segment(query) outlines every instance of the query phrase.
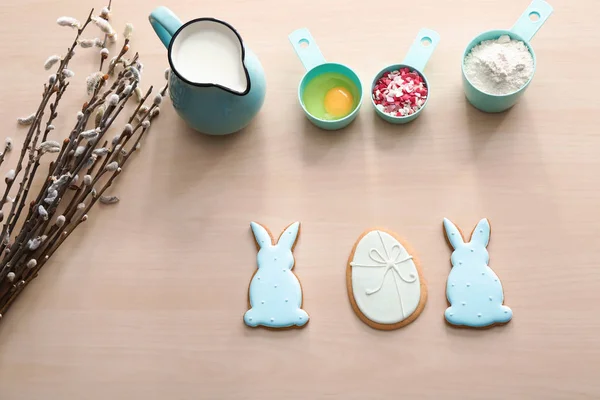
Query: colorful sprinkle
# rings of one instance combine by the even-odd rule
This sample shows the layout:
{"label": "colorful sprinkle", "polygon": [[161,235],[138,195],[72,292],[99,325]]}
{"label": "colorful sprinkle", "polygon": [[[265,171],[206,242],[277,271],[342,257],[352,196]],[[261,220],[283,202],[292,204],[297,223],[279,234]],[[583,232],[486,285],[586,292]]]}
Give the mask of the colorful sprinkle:
{"label": "colorful sprinkle", "polygon": [[428,89],[422,76],[416,71],[406,67],[400,69],[384,73],[382,77],[378,79],[373,89],[372,96],[374,102],[377,108],[381,111],[392,116],[401,117],[412,115],[421,109],[425,103],[428,95]]}

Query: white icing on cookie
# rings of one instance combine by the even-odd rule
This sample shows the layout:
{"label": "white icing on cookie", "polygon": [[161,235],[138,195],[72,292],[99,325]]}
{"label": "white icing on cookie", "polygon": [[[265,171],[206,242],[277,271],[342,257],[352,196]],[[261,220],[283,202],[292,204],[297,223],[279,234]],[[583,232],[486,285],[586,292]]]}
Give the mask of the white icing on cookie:
{"label": "white icing on cookie", "polygon": [[419,275],[415,264],[411,256],[398,240],[386,232],[373,230],[362,237],[356,247],[353,258],[350,264],[351,268],[353,296],[359,309],[365,317],[376,323],[385,324],[394,324],[404,321],[416,311],[421,299],[421,288]]}

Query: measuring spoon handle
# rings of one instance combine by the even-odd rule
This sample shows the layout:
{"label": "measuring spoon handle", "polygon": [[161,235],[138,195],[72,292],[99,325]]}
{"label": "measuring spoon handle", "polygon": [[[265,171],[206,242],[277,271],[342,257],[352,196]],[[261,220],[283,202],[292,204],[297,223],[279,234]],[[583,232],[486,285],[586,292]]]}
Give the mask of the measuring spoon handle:
{"label": "measuring spoon handle", "polygon": [[304,28],[294,30],[288,37],[297,55],[303,64],[306,70],[309,71],[317,66],[325,63],[326,61],[308,29]]}
{"label": "measuring spoon handle", "polygon": [[520,36],[528,42],[532,39],[537,32],[553,12],[553,8],[550,4],[543,0],[533,0],[529,6],[519,18],[510,30]]}
{"label": "measuring spoon handle", "polygon": [[418,71],[422,72],[440,40],[440,35],[434,30],[423,28],[419,32],[404,59],[403,64],[410,66]]}

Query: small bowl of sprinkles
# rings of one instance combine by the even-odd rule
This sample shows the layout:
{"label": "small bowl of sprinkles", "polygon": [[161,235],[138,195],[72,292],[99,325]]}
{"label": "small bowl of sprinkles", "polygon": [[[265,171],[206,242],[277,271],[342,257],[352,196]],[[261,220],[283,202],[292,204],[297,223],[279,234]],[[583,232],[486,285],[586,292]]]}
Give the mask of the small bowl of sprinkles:
{"label": "small bowl of sprinkles", "polygon": [[371,89],[371,101],[378,115],[388,122],[395,124],[404,124],[416,119],[427,104],[430,93],[429,83],[422,71],[425,67],[440,39],[439,33],[425,28],[420,30],[416,38],[402,63],[389,66],[381,70],[374,78]]}
{"label": "small bowl of sprinkles", "polygon": [[426,102],[428,97],[428,88],[424,77],[417,71],[408,67],[403,67],[384,72],[382,76],[376,81],[372,93],[372,100],[378,110],[390,116],[401,117],[407,117],[416,113],[422,109]]}

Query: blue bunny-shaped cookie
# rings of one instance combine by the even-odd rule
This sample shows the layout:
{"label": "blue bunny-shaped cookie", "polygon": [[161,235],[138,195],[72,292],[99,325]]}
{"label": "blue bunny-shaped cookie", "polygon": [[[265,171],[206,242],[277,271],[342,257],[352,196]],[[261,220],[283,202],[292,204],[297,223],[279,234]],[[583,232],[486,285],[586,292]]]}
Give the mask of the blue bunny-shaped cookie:
{"label": "blue bunny-shaped cookie", "polygon": [[481,219],[472,234],[469,242],[465,243],[459,230],[451,221],[445,218],[443,223],[448,240],[454,249],[451,257],[452,267],[447,283],[446,295],[450,305],[445,312],[445,318],[451,324],[478,328],[510,322],[513,314],[511,309],[503,304],[504,298],[502,285],[498,277],[488,265],[489,259],[489,254],[486,248],[490,238],[490,226],[487,219]]}
{"label": "blue bunny-shaped cookie", "polygon": [[273,243],[273,239],[267,229],[255,222],[251,222],[251,229],[260,248],[257,257],[258,269],[252,279],[249,290],[249,298],[251,307],[244,315],[244,323],[252,328],[260,325],[272,328],[302,327],[310,320],[308,315],[302,308],[302,289],[300,283],[292,270],[295,262],[292,250],[298,235],[300,223],[296,222],[290,225],[281,235],[277,243]]}

